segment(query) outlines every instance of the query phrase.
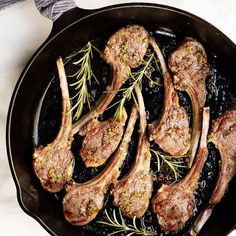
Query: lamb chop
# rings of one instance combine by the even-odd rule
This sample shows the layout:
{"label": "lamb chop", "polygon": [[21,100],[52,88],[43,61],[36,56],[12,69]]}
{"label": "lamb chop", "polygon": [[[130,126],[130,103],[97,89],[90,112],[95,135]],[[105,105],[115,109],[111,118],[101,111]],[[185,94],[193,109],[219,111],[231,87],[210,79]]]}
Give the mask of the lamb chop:
{"label": "lamb chop", "polygon": [[73,134],[77,133],[88,121],[92,119],[97,117],[104,112],[111,102],[124,82],[126,81],[129,75],[130,68],[135,68],[141,65],[144,56],[147,50],[148,44],[148,33],[143,26],[135,25],[129,25],[120,29],[110,37],[105,48],[102,56],[107,63],[111,64],[113,71],[113,77],[111,83],[107,88],[107,90],[90,112],[77,121],[73,126]]}
{"label": "lamb chop", "polygon": [[197,156],[191,169],[184,179],[177,183],[169,185],[163,184],[160,189],[159,188],[156,195],[153,199],[152,204],[153,211],[156,215],[159,223],[164,232],[175,232],[180,230],[192,215],[196,204],[195,202],[194,193],[198,186],[201,171],[204,165],[207,155],[207,136],[209,125],[209,108],[204,108],[203,113],[202,133],[201,137],[200,144]]}
{"label": "lamb chop", "polygon": [[192,228],[191,233],[192,235],[196,235],[201,229],[205,223],[211,215],[214,207],[219,203],[223,196],[227,188],[229,183],[233,177],[236,173],[236,149],[235,145],[236,139],[236,107],[234,109],[227,111],[216,119],[213,123],[211,132],[208,139],[209,141],[214,143],[218,149],[220,153],[221,158],[221,162],[220,169],[216,185],[213,192],[208,204],[206,208],[198,217]]}
{"label": "lamb chop", "polygon": [[170,69],[174,75],[174,83],[176,88],[182,91],[186,91],[190,97],[192,105],[193,113],[193,118],[192,133],[191,144],[189,152],[189,167],[191,167],[193,161],[196,153],[200,136],[201,128],[201,121],[202,111],[205,101],[206,94],[206,90],[205,77],[210,73],[207,56],[203,47],[200,43],[195,40],[191,38],[186,38],[176,49],[169,57],[168,64]]}
{"label": "lamb chop", "polygon": [[106,92],[90,112],[73,125],[73,133],[80,131],[83,126],[87,123],[86,127],[79,134],[85,136],[80,154],[87,167],[96,167],[104,163],[115,150],[119,144],[124,131],[125,119],[123,123],[117,119],[113,118],[103,122],[99,122],[97,119],[98,115],[102,114],[109,105],[122,85],[128,77],[130,72],[130,68],[138,67],[142,62],[148,46],[148,32],[143,27],[136,25],[129,25],[119,30],[110,37],[103,53],[103,58],[113,67],[113,78],[110,86],[108,86]]}
{"label": "lamb chop", "polygon": [[81,226],[85,225],[94,219],[102,208],[104,203],[104,196],[111,184],[117,179],[120,174],[120,169],[126,157],[130,140],[133,132],[136,121],[138,117],[138,112],[134,105],[133,107],[130,116],[128,124],[123,138],[119,147],[115,152],[107,167],[103,171],[100,175],[89,181],[85,183],[79,184],[74,182],[66,187],[67,192],[63,200],[63,205],[64,215],[67,221],[72,224]]}
{"label": "lamb chop", "polygon": [[102,165],[107,159],[116,149],[122,137],[124,131],[124,127],[126,122],[127,116],[126,112],[124,110],[122,120],[117,119],[115,118],[111,118],[105,121],[100,122],[96,119],[91,120],[80,130],[79,134],[83,136],[86,135],[83,141],[82,147],[80,150],[80,155],[84,162],[87,167],[96,167]]}
{"label": "lamb chop", "polygon": [[139,85],[135,85],[135,91],[137,96],[139,108],[140,118],[140,126],[138,146],[137,150],[136,159],[128,174],[121,180],[115,183],[112,192],[114,199],[113,203],[121,209],[122,213],[126,216],[131,218],[136,217],[142,217],[147,210],[152,193],[152,189],[153,181],[152,176],[150,172],[150,162],[151,156],[149,148],[149,143],[147,137],[145,133],[147,124],[146,121],[146,115],[143,98]]}
{"label": "lamb chop", "polygon": [[70,180],[72,176],[74,164],[74,159],[73,155],[71,151],[71,145],[73,140],[72,131],[72,116],[70,111],[71,107],[68,89],[66,77],[62,59],[58,57],[57,64],[58,70],[62,95],[62,119],[60,129],[54,141],[45,147],[41,146],[36,147],[34,151],[33,158],[33,167],[37,177],[38,177],[44,189],[50,192],[57,192],[61,190],[64,186],[66,182]]}
{"label": "lamb chop", "polygon": [[179,105],[179,101],[177,93],[175,92],[171,77],[169,73],[163,56],[159,48],[154,39],[148,40],[156,53],[160,61],[163,76],[164,80],[165,93],[164,102],[164,110],[159,120],[156,121],[149,125],[149,132],[150,134],[149,139],[150,141],[154,140],[160,147],[161,149],[170,154],[174,157],[178,157],[182,156],[188,152],[190,145],[190,140],[189,119],[187,113],[185,109]]}

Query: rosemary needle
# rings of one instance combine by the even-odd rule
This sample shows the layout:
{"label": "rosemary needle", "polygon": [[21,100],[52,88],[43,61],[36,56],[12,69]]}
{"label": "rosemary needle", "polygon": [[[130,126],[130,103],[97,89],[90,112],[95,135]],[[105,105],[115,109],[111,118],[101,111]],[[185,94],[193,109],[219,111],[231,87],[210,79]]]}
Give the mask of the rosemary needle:
{"label": "rosemary needle", "polygon": [[160,152],[160,151],[150,149],[155,155],[157,159],[157,172],[160,172],[163,165],[165,164],[169,167],[170,171],[169,175],[170,174],[173,173],[174,175],[175,180],[174,182],[178,181],[179,178],[182,171],[181,169],[185,169],[188,168],[187,164],[181,159],[179,158],[184,157],[186,157],[186,155],[178,157],[174,157]]}
{"label": "rosemary needle", "polygon": [[121,91],[123,93],[123,97],[117,102],[111,106],[108,108],[110,108],[115,105],[118,105],[114,116],[119,119],[123,118],[122,117],[122,111],[126,100],[131,100],[129,99],[133,98],[135,103],[137,103],[133,92],[136,85],[141,83],[142,79],[145,77],[151,81],[152,83],[157,84],[151,78],[151,72],[155,70],[155,69],[152,65],[153,60],[155,60],[155,63],[157,67],[156,59],[154,55],[154,53],[150,53],[148,54],[147,55],[147,59],[143,61],[141,68],[137,71],[135,72],[131,72],[131,69],[129,74],[131,81],[130,86],[126,88],[123,88],[118,91]]}
{"label": "rosemary needle", "polygon": [[128,233],[125,235],[137,235],[150,236],[154,234],[152,231],[147,230],[143,218],[140,219],[140,228],[137,227],[136,218],[135,216],[133,219],[132,224],[126,224],[126,223],[119,208],[119,219],[116,214],[117,214],[115,209],[113,209],[113,214],[111,215],[110,216],[105,208],[105,216],[104,221],[98,221],[99,224],[102,224],[111,227],[113,227],[115,231],[114,231],[106,236],[116,235],[120,235],[122,233]]}
{"label": "rosemary needle", "polygon": [[89,42],[77,52],[67,58],[71,58],[77,55],[82,55],[79,60],[74,62],[73,64],[78,67],[78,70],[72,75],[71,75],[67,77],[72,77],[76,79],[76,82],[75,82],[69,85],[75,87],[75,91],[77,91],[76,94],[70,99],[72,100],[76,99],[76,103],[72,107],[71,111],[75,110],[74,116],[74,120],[77,120],[81,116],[85,102],[86,104],[87,102],[89,109],[91,109],[90,104],[90,97],[88,89],[88,84],[91,85],[91,80],[94,79],[99,85],[99,83],[96,77],[93,72],[91,65],[91,61],[93,58],[93,50],[94,50],[99,53],[100,53],[99,49],[98,49],[93,45]]}

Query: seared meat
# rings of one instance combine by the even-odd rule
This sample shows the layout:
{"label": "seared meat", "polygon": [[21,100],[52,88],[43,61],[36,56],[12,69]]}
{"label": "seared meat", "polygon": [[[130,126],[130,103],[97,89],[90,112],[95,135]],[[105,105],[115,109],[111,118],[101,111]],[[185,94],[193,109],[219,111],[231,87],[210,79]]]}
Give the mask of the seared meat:
{"label": "seared meat", "polygon": [[149,148],[149,143],[145,132],[147,124],[146,123],[146,116],[143,98],[138,84],[135,89],[138,100],[140,116],[140,129],[138,146],[136,158],[135,162],[131,168],[128,174],[121,180],[115,183],[114,188],[112,192],[114,199],[113,203],[121,209],[122,213],[126,216],[131,218],[136,217],[142,217],[147,210],[152,193],[153,179],[150,170],[150,160],[151,156]]}
{"label": "seared meat", "polygon": [[97,167],[105,162],[118,146],[122,136],[126,119],[123,121],[113,119],[103,122],[99,122],[97,119],[98,115],[103,113],[109,105],[122,85],[129,76],[130,68],[138,67],[140,65],[148,47],[148,32],[143,27],[136,25],[129,25],[119,30],[110,37],[103,53],[103,57],[107,63],[110,63],[113,69],[113,78],[110,86],[108,86],[106,92],[91,111],[74,124],[73,129],[73,133],[78,132],[87,122],[89,123],[86,127],[80,134],[85,136],[82,149],[80,153],[87,167]]}
{"label": "seared meat", "polygon": [[203,112],[203,116],[202,133],[201,138],[200,145],[197,156],[193,165],[186,177],[176,184],[169,185],[163,184],[152,201],[152,205],[153,211],[156,215],[159,223],[164,232],[175,232],[180,230],[192,215],[194,209],[196,204],[195,202],[194,193],[197,189],[201,171],[204,165],[207,155],[207,137],[209,125],[209,108],[204,108]]}
{"label": "seared meat", "polygon": [[150,43],[157,55],[160,61],[163,76],[164,80],[165,93],[164,102],[164,110],[159,120],[156,121],[149,126],[149,131],[150,135],[149,137],[150,141],[154,140],[158,144],[162,150],[169,153],[173,156],[179,157],[187,153],[189,149],[190,145],[190,140],[189,119],[186,110],[182,107],[180,107],[179,102],[178,96],[174,89],[171,76],[167,70],[166,64],[160,49],[154,40],[155,39],[150,39]]}
{"label": "seared meat", "polygon": [[236,109],[234,109],[226,112],[213,122],[212,130],[209,137],[209,141],[214,143],[220,152],[221,158],[221,168],[219,176],[214,193],[210,201],[210,204],[217,204],[222,197],[227,187],[229,182],[235,174],[236,170],[236,145],[235,147],[236,139]]}
{"label": "seared meat", "polygon": [[207,75],[209,75],[209,68],[207,56],[203,47],[200,43],[195,40],[191,38],[186,38],[176,49],[170,56],[168,62],[169,67],[174,74],[174,83],[178,89],[184,91],[188,90],[189,86],[193,88],[197,96],[200,107],[204,107],[206,92],[204,80]]}
{"label": "seared meat", "polygon": [[66,182],[70,180],[72,176],[74,163],[74,158],[70,150],[73,138],[72,135],[72,125],[71,108],[68,89],[67,82],[62,59],[60,57],[57,61],[58,73],[59,73],[60,85],[62,93],[62,117],[61,126],[58,134],[54,141],[45,147],[40,146],[35,148],[33,156],[33,166],[34,170],[42,185],[44,189],[50,192],[57,192],[61,190],[64,186]]}
{"label": "seared meat", "polygon": [[84,162],[87,167],[96,167],[103,164],[110,156],[116,149],[119,144],[123,134],[127,116],[125,111],[123,117],[121,121],[115,118],[112,118],[108,120],[100,123],[97,119],[93,119],[86,124],[79,132],[80,135],[86,135],[83,141],[82,147],[80,151],[80,155]]}
{"label": "seared meat", "polygon": [[120,29],[110,37],[105,48],[102,56],[107,63],[111,64],[113,71],[113,77],[111,83],[107,88],[107,90],[101,98],[90,112],[84,116],[73,125],[73,133],[76,133],[90,120],[97,117],[104,112],[111,102],[124,82],[125,82],[129,75],[130,68],[134,68],[139,66],[142,62],[144,56],[146,52],[148,45],[148,33],[143,26],[136,25],[129,25]]}
{"label": "seared meat", "polygon": [[63,208],[65,217],[68,222],[74,225],[85,225],[94,219],[102,208],[104,203],[104,196],[111,184],[119,177],[120,173],[120,169],[126,157],[129,144],[134,128],[138,115],[137,109],[133,106],[130,116],[128,124],[122,141],[119,147],[114,154],[107,167],[94,179],[82,184],[73,183],[66,188],[67,192],[63,200]]}
{"label": "seared meat", "polygon": [[210,216],[214,207],[219,203],[223,196],[227,188],[229,183],[233,177],[236,173],[236,113],[236,109],[234,109],[227,111],[216,119],[213,123],[211,132],[209,136],[209,141],[214,143],[218,149],[220,153],[221,159],[220,169],[217,181],[214,190],[210,199],[207,207],[199,216],[194,224],[192,228],[192,234],[196,235],[201,229]]}
{"label": "seared meat", "polygon": [[192,137],[190,149],[189,154],[189,167],[191,166],[195,156],[200,136],[201,128],[201,123],[202,109],[204,105],[205,101],[206,93],[205,77],[209,74],[209,67],[208,63],[207,56],[203,47],[200,43],[195,40],[191,38],[188,38],[182,42],[170,56],[168,62],[169,67],[174,75],[174,83],[176,88],[180,90],[185,91],[189,94],[191,100],[193,111],[193,118]]}
{"label": "seared meat", "polygon": [[103,54],[104,59],[109,63],[116,67],[117,63],[128,66],[131,68],[135,68],[140,65],[146,52],[148,45],[148,32],[142,27],[138,25],[129,25],[122,28],[112,35],[107,44]]}

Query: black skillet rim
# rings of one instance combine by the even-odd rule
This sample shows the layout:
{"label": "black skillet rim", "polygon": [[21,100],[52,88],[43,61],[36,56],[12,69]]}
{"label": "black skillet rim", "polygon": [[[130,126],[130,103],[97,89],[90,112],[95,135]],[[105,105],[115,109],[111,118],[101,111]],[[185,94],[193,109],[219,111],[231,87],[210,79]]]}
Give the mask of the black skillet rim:
{"label": "black skillet rim", "polygon": [[[210,23],[203,19],[195,15],[184,10],[169,6],[160,4],[146,3],[129,3],[125,4],[121,4],[113,5],[101,8],[94,10],[89,10],[79,9],[85,11],[85,15],[66,26],[54,34],[53,35],[54,24],[58,24],[63,16],[70,13],[74,8],[63,14],[59,19],[55,21],[51,32],[49,36],[45,41],[36,51],[27,63],[16,84],[10,101],[8,110],[6,126],[6,140],[7,152],[8,160],[12,176],[16,187],[17,197],[18,202],[23,211],[30,216],[36,220],[48,233],[52,235],[56,235],[43,221],[43,220],[36,215],[32,214],[23,203],[21,190],[15,170],[13,162],[13,158],[11,152],[11,142],[10,138],[11,128],[11,124],[12,120],[11,119],[14,106],[18,91],[20,89],[22,81],[24,80],[25,75],[33,62],[37,57],[40,52],[53,40],[60,34],[73,25],[85,19],[94,15],[98,14],[115,9],[129,8],[136,7],[136,8],[140,7],[151,8],[155,8],[168,11],[173,12],[184,15],[197,21],[207,25],[208,28],[210,28],[219,34],[224,40],[227,44],[231,44],[231,46],[236,48],[236,45],[227,36],[214,26]],[[236,221],[235,224],[230,231],[234,229],[236,225]]]}

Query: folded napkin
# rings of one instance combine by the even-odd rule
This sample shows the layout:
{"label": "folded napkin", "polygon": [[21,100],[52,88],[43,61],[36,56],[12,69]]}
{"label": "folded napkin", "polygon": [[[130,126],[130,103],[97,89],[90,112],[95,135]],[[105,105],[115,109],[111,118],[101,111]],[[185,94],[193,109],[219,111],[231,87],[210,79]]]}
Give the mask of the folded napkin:
{"label": "folded napkin", "polygon": [[36,5],[39,10],[41,13],[43,15],[54,21],[64,12],[75,7],[77,7],[76,6],[73,0],[35,0]]}
{"label": "folded napkin", "polygon": [[23,0],[0,0],[0,10],[5,8],[10,5],[15,4],[15,3],[25,1]]}
{"label": "folded napkin", "polygon": [[[64,12],[75,7],[77,7],[76,6],[73,0],[35,0],[36,7],[38,8],[42,15],[43,15],[54,21]],[[6,8],[6,7],[16,3],[24,1],[25,0],[0,0],[0,9]]]}

